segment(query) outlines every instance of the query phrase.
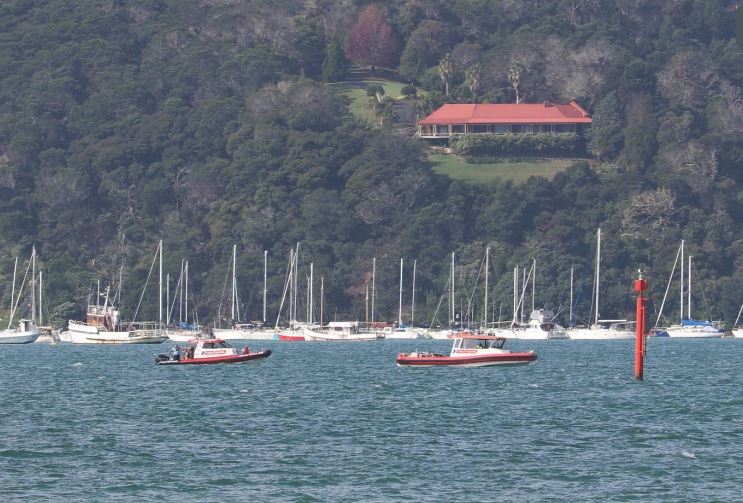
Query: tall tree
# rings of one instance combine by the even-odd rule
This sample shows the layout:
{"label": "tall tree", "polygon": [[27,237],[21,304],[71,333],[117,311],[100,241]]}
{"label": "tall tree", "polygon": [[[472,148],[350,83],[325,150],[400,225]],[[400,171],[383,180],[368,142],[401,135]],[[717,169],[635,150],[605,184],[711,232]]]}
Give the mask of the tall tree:
{"label": "tall tree", "polygon": [[508,72],[508,79],[515,92],[516,96],[516,104],[520,104],[520,99],[519,88],[523,67],[520,63],[516,63],[511,66]]}
{"label": "tall tree", "polygon": [[438,69],[439,75],[445,86],[445,94],[448,98],[449,94],[449,85],[453,72],[453,62],[452,58],[451,53],[448,53],[440,60]]}
{"label": "tall tree", "polygon": [[398,56],[400,41],[380,10],[375,5],[370,5],[363,10],[358,19],[349,32],[346,43],[346,53],[349,59],[363,65],[370,65],[373,71],[377,66],[390,67],[395,65]]}
{"label": "tall tree", "polygon": [[341,38],[336,35],[330,42],[326,48],[325,55],[322,65],[322,77],[324,81],[331,82],[341,80],[345,75],[348,65],[348,61],[345,56],[343,49],[343,44]]}
{"label": "tall tree", "polygon": [[471,93],[473,103],[476,103],[477,94],[480,88],[481,84],[481,68],[480,64],[475,64],[466,70],[465,74],[467,85]]}

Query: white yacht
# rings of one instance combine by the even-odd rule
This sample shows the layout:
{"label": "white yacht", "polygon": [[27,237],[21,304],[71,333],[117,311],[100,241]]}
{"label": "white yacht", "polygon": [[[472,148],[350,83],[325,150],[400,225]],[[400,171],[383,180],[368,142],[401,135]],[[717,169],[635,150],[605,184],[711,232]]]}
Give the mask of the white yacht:
{"label": "white yacht", "polygon": [[536,309],[531,312],[528,323],[524,324],[516,324],[511,327],[510,332],[512,338],[521,339],[537,340],[558,339],[569,339],[568,333],[562,326],[554,322],[554,313],[546,309]]}

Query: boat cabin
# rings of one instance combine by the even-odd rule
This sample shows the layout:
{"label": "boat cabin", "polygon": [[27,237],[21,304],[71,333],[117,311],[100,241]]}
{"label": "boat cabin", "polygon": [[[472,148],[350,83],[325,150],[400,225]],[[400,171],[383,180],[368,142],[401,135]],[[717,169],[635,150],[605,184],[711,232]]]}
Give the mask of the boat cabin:
{"label": "boat cabin", "polygon": [[238,350],[222,339],[207,339],[195,341],[186,351],[185,358],[209,358],[235,355],[239,354]]}
{"label": "boat cabin", "polygon": [[453,351],[460,349],[467,350],[490,349],[502,349],[507,338],[494,336],[476,335],[464,335],[466,336],[461,336],[456,339],[453,346]]}

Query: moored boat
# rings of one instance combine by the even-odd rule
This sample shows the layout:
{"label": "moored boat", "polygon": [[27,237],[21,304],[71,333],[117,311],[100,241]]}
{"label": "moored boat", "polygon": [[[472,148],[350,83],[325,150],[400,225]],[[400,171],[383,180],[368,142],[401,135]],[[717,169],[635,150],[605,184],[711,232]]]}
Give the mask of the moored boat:
{"label": "moored boat", "polygon": [[35,342],[41,334],[35,324],[30,320],[21,319],[15,327],[0,331],[0,344],[23,344]]}
{"label": "moored boat", "polygon": [[526,364],[536,360],[537,356],[534,351],[516,352],[504,349],[506,338],[494,336],[462,334],[455,338],[451,351],[449,355],[429,352],[398,353],[396,360],[398,366],[429,367],[434,366],[450,366],[473,367],[499,365],[513,365]]}
{"label": "moored boat", "polygon": [[237,363],[265,358],[271,355],[271,349],[256,351],[251,351],[246,345],[241,351],[221,339],[205,339],[203,340],[195,340],[181,352],[178,346],[171,353],[155,355],[155,363],[159,365],[183,365],[229,363]]}

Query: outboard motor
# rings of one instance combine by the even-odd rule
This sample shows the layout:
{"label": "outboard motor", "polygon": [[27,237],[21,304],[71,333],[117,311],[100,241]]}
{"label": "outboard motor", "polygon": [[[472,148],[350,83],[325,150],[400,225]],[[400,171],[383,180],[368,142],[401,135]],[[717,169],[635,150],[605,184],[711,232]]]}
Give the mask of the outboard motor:
{"label": "outboard motor", "polygon": [[169,354],[157,354],[155,358],[155,363],[158,364],[171,361],[171,358]]}

